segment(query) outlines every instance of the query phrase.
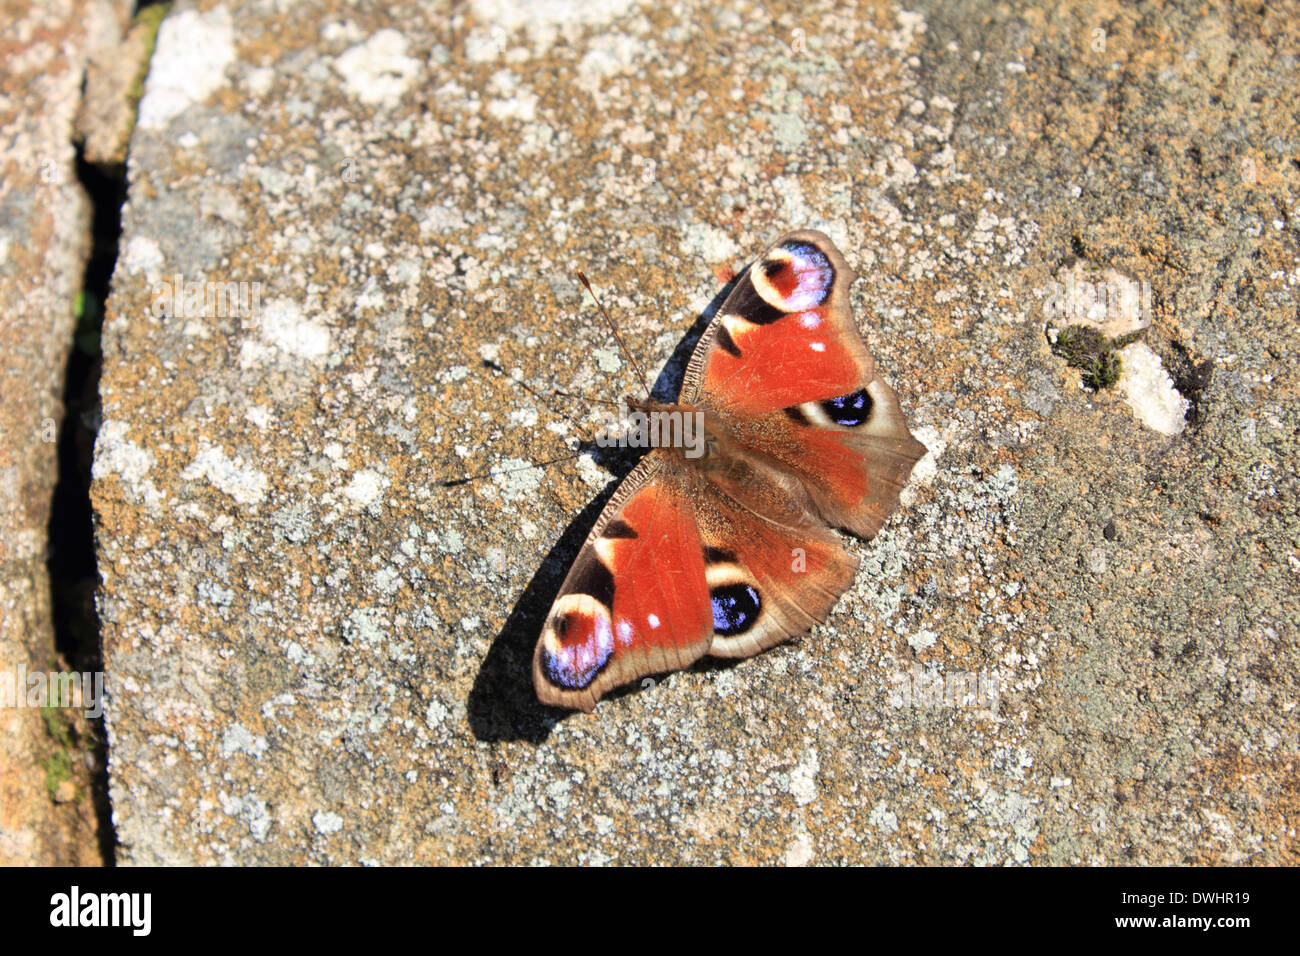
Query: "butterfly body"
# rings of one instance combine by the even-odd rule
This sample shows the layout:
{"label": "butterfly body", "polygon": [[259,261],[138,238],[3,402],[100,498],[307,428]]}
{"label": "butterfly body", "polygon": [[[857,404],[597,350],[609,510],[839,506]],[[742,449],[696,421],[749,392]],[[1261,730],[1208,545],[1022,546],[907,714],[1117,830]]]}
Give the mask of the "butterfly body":
{"label": "butterfly body", "polygon": [[677,404],[628,400],[629,407],[663,422],[692,422],[702,441],[659,444],[624,479],[592,529],[549,612],[533,656],[533,683],[543,704],[590,711],[605,692],[646,675],[685,668],[704,656],[748,657],[820,624],[853,579],[858,562],[830,529],[837,526],[869,540],[896,506],[899,492],[925,448],[911,436],[893,391],[879,378],[851,315],[847,292],[855,276],[826,235],[803,230],[774,242],[741,276],[695,347]]}

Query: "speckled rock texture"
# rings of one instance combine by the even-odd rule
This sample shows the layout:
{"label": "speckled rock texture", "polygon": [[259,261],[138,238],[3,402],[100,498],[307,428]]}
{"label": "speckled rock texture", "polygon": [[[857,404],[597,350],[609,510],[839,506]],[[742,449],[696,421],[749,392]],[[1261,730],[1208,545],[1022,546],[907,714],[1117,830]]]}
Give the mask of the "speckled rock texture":
{"label": "speckled rock texture", "polygon": [[[96,486],[114,814],[124,863],[1298,863],[1297,580],[1297,200],[1296,10],[1194,3],[892,4],[410,3],[295,3],[180,3],[164,22],[130,152],[130,196],[107,328]],[[928,449],[898,512],[872,544],[854,543],[864,567],[829,621],[800,642],[730,666],[711,662],[602,701],[593,716],[545,710],[535,700],[527,668],[542,618],[577,547],[630,461],[593,448],[590,406],[546,399],[552,389],[616,399],[634,378],[573,272],[589,274],[639,360],[671,386],[719,288],[716,277],[789,228],[823,228],[863,275],[852,294],[861,327]],[[1067,275],[1117,275],[1151,293],[1129,386],[1088,390],[1053,340],[1045,307]],[[259,282],[245,307],[213,302],[210,289]]]}
{"label": "speckled rock texture", "polygon": [[64,746],[75,737],[84,741],[90,729],[76,710],[46,714],[27,704],[25,676],[66,669],[55,650],[50,579],[46,564],[51,503],[57,477],[56,442],[63,415],[61,396],[65,366],[75,324],[74,305],[90,249],[90,206],[78,183],[74,166],[73,130],[86,65],[98,26],[112,21],[120,4],[75,1],[32,4],[11,0],[0,6],[5,35],[0,44],[0,306],[0,606],[0,672],[8,688],[20,681],[23,706],[0,705],[0,865],[94,864],[100,861],[89,768]]}

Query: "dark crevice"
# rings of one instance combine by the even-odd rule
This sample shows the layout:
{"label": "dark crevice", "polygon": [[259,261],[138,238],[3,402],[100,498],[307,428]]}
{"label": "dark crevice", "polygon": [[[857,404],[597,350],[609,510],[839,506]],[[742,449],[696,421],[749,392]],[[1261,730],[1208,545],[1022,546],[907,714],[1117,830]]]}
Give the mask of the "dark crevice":
{"label": "dark crevice", "polygon": [[[104,308],[118,252],[125,187],[124,167],[120,164],[93,164],[86,161],[78,145],[75,172],[92,205],[92,247],[76,303],[77,323],[65,373],[63,396],[64,416],[58,437],[58,472],[48,532],[52,614],[57,651],[72,669],[84,673],[104,670],[95,595],[98,581],[90,491],[92,458],[100,411],[98,387],[101,367],[100,336]],[[98,823],[99,847],[105,865],[115,864],[115,842],[108,791],[106,735],[102,716],[92,721],[94,766],[92,796]]]}
{"label": "dark crevice", "polygon": [[[105,307],[118,255],[122,228],[121,215],[126,196],[125,163],[87,161],[83,142],[76,142],[75,173],[92,207],[90,252],[75,305],[77,321],[65,371],[63,394],[64,415],[57,439],[58,478],[54,490],[48,534],[48,561],[55,646],[67,666],[79,672],[103,672],[104,660],[96,601],[99,579],[95,547],[95,522],[90,496],[93,453],[101,415],[99,388],[102,359],[100,341]],[[115,866],[117,841],[113,824],[108,782],[108,744],[103,717],[90,721],[92,740],[84,747],[94,756],[91,794],[98,825],[99,852],[105,866]],[[148,8],[170,6],[163,0],[138,0],[132,15],[138,26],[140,14]],[[136,86],[143,82],[144,64]]]}

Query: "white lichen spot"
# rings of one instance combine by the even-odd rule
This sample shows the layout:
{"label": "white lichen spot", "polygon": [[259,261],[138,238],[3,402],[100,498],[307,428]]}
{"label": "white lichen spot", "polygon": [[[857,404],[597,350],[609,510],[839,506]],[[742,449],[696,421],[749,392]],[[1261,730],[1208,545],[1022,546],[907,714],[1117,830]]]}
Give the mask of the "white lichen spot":
{"label": "white lichen spot", "polygon": [[331,811],[320,810],[313,814],[312,820],[317,832],[323,835],[329,835],[337,832],[342,828],[343,822],[342,817]]}
{"label": "white lichen spot", "polygon": [[420,69],[419,61],[407,55],[407,39],[395,29],[387,28],[379,31],[364,42],[348,49],[335,60],[334,67],[343,78],[346,90],[363,103],[387,107],[395,105],[414,81]]}
{"label": "white lichen spot", "polygon": [[249,70],[244,78],[244,85],[252,94],[260,98],[267,97],[272,87],[276,73],[271,67],[256,67]]}
{"label": "white lichen spot", "polygon": [[164,257],[157,242],[150,237],[137,235],[132,237],[127,243],[121,262],[127,273],[133,275],[144,273],[148,282],[155,283],[159,280],[164,263]]}
{"label": "white lichen spot", "polygon": [[228,11],[220,6],[206,12],[183,10],[164,19],[159,30],[156,47],[149,64],[149,71],[144,95],[139,105],[138,126],[144,130],[161,130],[196,103],[200,103],[225,84],[225,70],[236,58],[232,20]]}
{"label": "white lichen spot", "polygon": [[593,355],[601,371],[610,374],[617,372],[622,368],[622,361],[617,349],[602,348],[593,350]]}
{"label": "white lichen spot", "polygon": [[430,727],[435,727],[440,725],[445,721],[448,716],[449,712],[445,705],[436,699],[432,699],[427,707],[425,716],[426,722]]}
{"label": "white lichen spot", "polygon": [[239,751],[255,758],[260,758],[265,752],[267,748],[267,742],[265,737],[254,735],[241,724],[237,723],[230,726],[224,733],[220,747],[222,756],[228,758]]}
{"label": "white lichen spot", "polygon": [[815,749],[809,748],[803,759],[790,773],[790,791],[798,805],[805,806],[813,802],[817,797],[816,776],[820,768],[818,755]]}
{"label": "white lichen spot", "polygon": [[463,537],[459,530],[452,528],[446,530],[439,536],[435,536],[439,548],[443,553],[454,555],[461,553],[464,548]]}
{"label": "white lichen spot", "polygon": [[384,478],[377,472],[370,469],[359,469],[353,476],[350,482],[343,490],[343,495],[359,507],[366,507],[378,500],[384,486]]}
{"label": "white lichen spot", "polygon": [[542,470],[528,461],[514,458],[506,458],[493,473],[493,482],[502,489],[504,500],[513,501],[534,494],[540,487],[544,476]]}
{"label": "white lichen spot", "polygon": [[434,234],[442,236],[465,229],[467,225],[464,213],[456,207],[442,204],[434,204],[429,207],[425,215],[419,222],[419,228],[422,235]]}
{"label": "white lichen spot", "polygon": [[799,833],[787,849],[784,859],[785,866],[805,866],[813,860],[814,852],[811,837],[806,833]]}
{"label": "white lichen spot", "polygon": [[711,264],[728,262],[738,254],[739,249],[729,233],[716,227],[703,223],[691,223],[681,231],[680,244],[684,255]]}
{"label": "white lichen spot", "polygon": [[364,607],[353,610],[343,622],[342,630],[344,640],[350,644],[356,644],[366,647],[374,647],[386,638],[384,615],[377,608]]}
{"label": "white lichen spot", "polygon": [[112,475],[116,474],[133,497],[150,507],[161,501],[162,495],[151,481],[146,477],[154,462],[153,453],[125,438],[128,430],[127,423],[117,420],[108,420],[102,425],[96,440],[92,476],[95,481],[101,481]]}
{"label": "white lichen spot", "polygon": [[905,51],[911,47],[916,36],[925,32],[927,27],[923,14],[913,11],[901,10],[895,15],[900,29],[889,34],[889,44],[892,49],[899,51]]}
{"label": "white lichen spot", "polygon": [[181,474],[181,479],[189,481],[204,477],[213,485],[239,503],[247,505],[258,504],[265,499],[268,482],[266,474],[252,467],[244,467],[242,458],[228,459],[222,447],[203,444],[194,461]]}
{"label": "white lichen spot", "polygon": [[630,72],[644,48],[644,43],[636,38],[623,34],[605,34],[594,38],[588,51],[578,65],[576,85],[594,97],[600,93],[607,78],[617,75]]}
{"label": "white lichen spot", "polygon": [[399,570],[392,566],[385,566],[374,573],[373,578],[374,585],[381,593],[391,594],[396,592],[403,585],[404,581]]}
{"label": "white lichen spot", "polygon": [[576,30],[584,23],[595,25],[607,23],[626,13],[633,5],[633,0],[587,0],[579,5],[566,0],[531,0],[525,4],[513,0],[472,0],[471,8],[475,22],[486,25],[472,32],[472,52],[478,62],[483,62],[501,55],[505,48],[505,39],[521,28],[526,29],[536,54],[544,53],[555,41],[561,30]]}
{"label": "white lichen spot", "polygon": [[783,113],[771,114],[770,119],[774,141],[789,152],[795,150],[802,146],[808,139],[807,125],[804,120],[804,114],[798,110]]}
{"label": "white lichen spot", "polygon": [[218,800],[224,813],[245,823],[254,837],[259,842],[264,842],[272,825],[272,821],[266,801],[261,799],[250,793],[244,797],[231,797],[223,792],[218,792]]}
{"label": "white lichen spot", "polygon": [[594,488],[602,488],[613,479],[613,475],[608,471],[600,466],[592,455],[587,452],[578,456],[576,463],[579,478],[588,486]]}
{"label": "white lichen spot", "polygon": [[893,811],[889,810],[885,801],[881,799],[873,808],[868,815],[868,822],[884,832],[896,832],[898,828],[897,816]]}
{"label": "white lichen spot", "polygon": [[1172,436],[1181,433],[1186,425],[1186,416],[1191,403],[1178,392],[1170,375],[1165,371],[1157,354],[1143,342],[1136,342],[1122,348],[1118,354],[1122,364],[1122,370],[1117,384],[1125,400],[1141,423],[1162,434]]}
{"label": "white lichen spot", "polygon": [[529,123],[535,119],[538,97],[526,86],[520,83],[515,75],[509,70],[502,70],[493,76],[489,84],[489,89],[500,97],[489,102],[487,106],[488,113],[497,120],[506,120],[515,119]]}
{"label": "white lichen spot", "polygon": [[286,298],[278,298],[266,304],[263,310],[260,324],[262,336],[266,342],[288,355],[314,361],[325,357],[329,354],[331,341],[330,330],[323,324],[306,318],[298,303]]}
{"label": "white lichen spot", "polygon": [[914,652],[919,653],[935,645],[938,636],[935,631],[928,629],[921,629],[907,637],[907,642]]}
{"label": "white lichen spot", "polygon": [[772,184],[772,188],[780,200],[783,213],[786,221],[793,223],[807,223],[814,217],[808,205],[800,180],[794,176],[782,176],[775,178]]}

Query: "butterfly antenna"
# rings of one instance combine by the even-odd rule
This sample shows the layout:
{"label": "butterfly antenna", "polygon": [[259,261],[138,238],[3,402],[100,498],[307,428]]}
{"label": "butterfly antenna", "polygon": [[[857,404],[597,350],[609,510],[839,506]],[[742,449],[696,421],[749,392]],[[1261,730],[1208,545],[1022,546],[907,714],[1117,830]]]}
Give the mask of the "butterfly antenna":
{"label": "butterfly antenna", "polygon": [[[509,377],[500,365],[490,359],[482,359],[482,365],[506,377],[513,384],[527,392],[557,415],[561,413],[551,403],[546,396],[531,387],[524,381]],[[572,393],[553,387],[549,395],[568,398],[591,403],[608,405],[616,408],[620,407],[619,403],[604,399],[596,398],[577,393]]]}
{"label": "butterfly antenna", "polygon": [[641,368],[623,342],[616,325],[598,297],[593,290],[586,276],[579,270],[576,275],[593,299],[604,316],[612,331],[618,345],[625,357],[636,372],[645,392],[647,399],[651,398],[651,392]]}
{"label": "butterfly antenna", "polygon": [[570,398],[591,403],[607,405],[616,408],[621,407],[620,403],[605,399],[591,397],[583,394],[566,392],[560,389],[552,389],[552,394],[557,396]]}
{"label": "butterfly antenna", "polygon": [[[510,469],[492,469],[451,479],[440,481],[441,487],[455,487],[464,485],[480,478],[509,473],[571,460],[581,457],[582,451],[577,451],[570,454]],[[509,376],[503,367],[491,359],[483,358],[481,362],[483,366],[501,375],[513,384],[527,392],[559,416],[559,412],[544,394],[534,389],[524,382]],[[552,395],[603,402],[601,399],[588,399],[584,396],[574,395],[552,388]],[[617,405],[609,401],[607,404]]]}
{"label": "butterfly antenna", "polygon": [[455,487],[464,485],[474,480],[481,478],[507,474],[538,468],[551,464],[577,459],[583,453],[579,451],[567,455],[543,461],[508,469],[491,469],[481,472],[464,476],[460,478],[445,480],[441,482],[441,487]]}

